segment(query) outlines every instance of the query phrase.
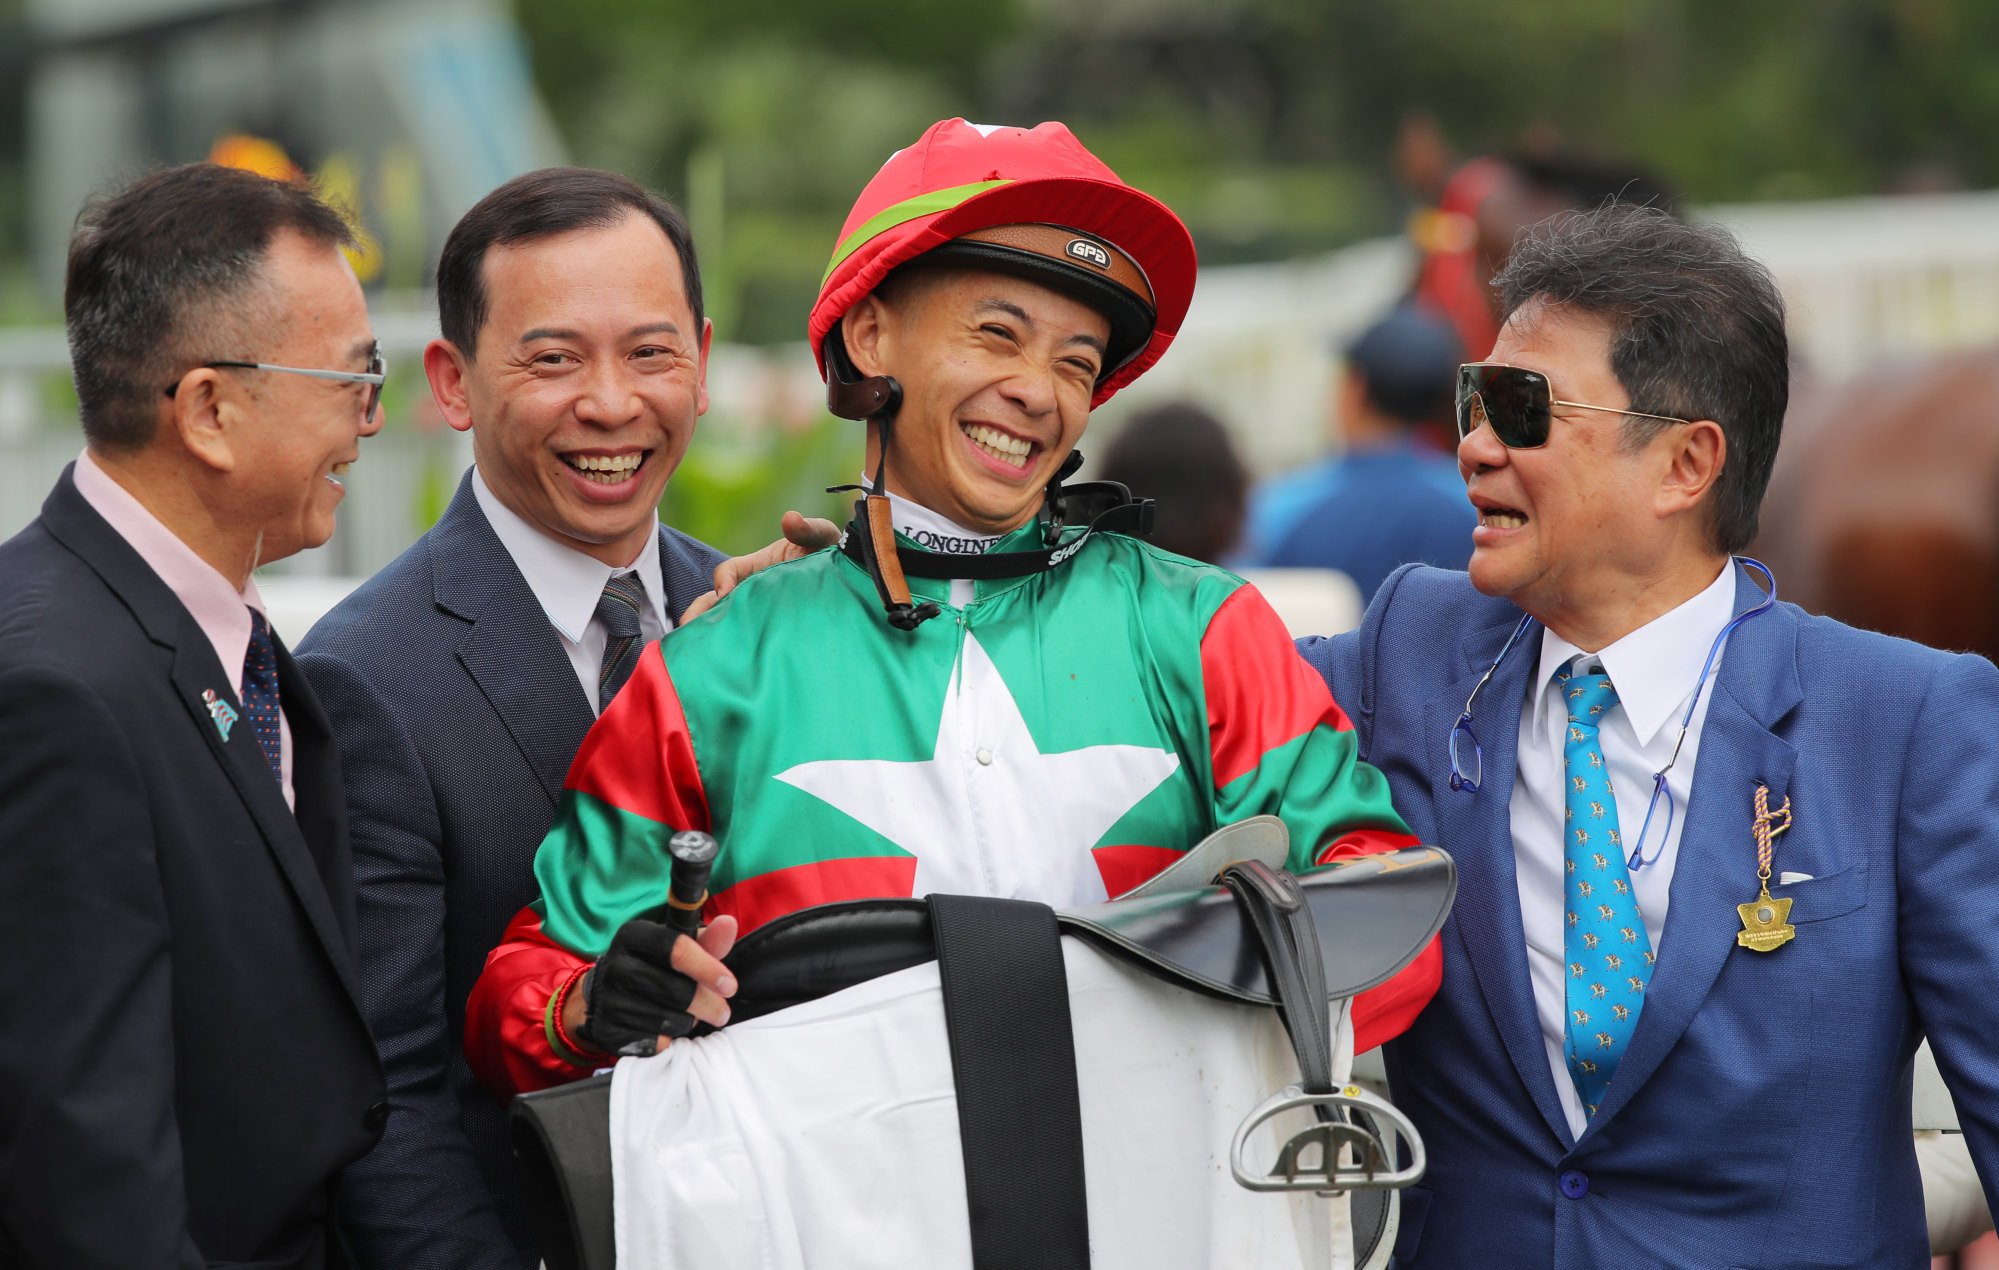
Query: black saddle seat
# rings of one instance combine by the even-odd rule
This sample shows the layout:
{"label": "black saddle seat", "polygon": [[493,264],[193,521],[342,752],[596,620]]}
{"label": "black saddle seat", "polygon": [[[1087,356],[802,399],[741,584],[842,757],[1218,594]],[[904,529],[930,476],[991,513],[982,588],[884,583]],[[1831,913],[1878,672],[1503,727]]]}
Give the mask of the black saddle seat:
{"label": "black saddle seat", "polygon": [[[819,905],[774,919],[743,939],[727,959],[740,984],[731,1004],[732,1021],[754,1018],[935,959],[928,906],[921,898],[883,898]],[[1440,929],[1456,891],[1455,867],[1448,854],[1432,846],[1343,861],[1298,877],[1319,935],[1328,999],[1342,999],[1383,983],[1408,964]],[[1055,914],[1059,927],[1148,972],[1212,996],[1254,1004],[1277,1005],[1258,935],[1233,895],[1217,886],[1115,901]]]}

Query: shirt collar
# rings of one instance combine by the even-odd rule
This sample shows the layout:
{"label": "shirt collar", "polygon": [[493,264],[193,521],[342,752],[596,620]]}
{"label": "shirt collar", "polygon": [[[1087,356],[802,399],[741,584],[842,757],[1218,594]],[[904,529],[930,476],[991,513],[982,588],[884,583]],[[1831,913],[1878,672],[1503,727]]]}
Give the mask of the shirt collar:
{"label": "shirt collar", "polygon": [[[1713,582],[1694,596],[1596,653],[1616,689],[1618,700],[1641,745],[1648,745],[1664,726],[1680,714],[1693,693],[1711,647],[1733,616],[1735,589],[1732,561]],[[1539,691],[1547,691],[1557,670],[1584,651],[1544,626],[1538,678]]]}
{"label": "shirt collar", "polygon": [[917,546],[941,554],[978,555],[988,550],[1004,536],[988,534],[962,527],[941,514],[892,492],[888,492],[892,521],[897,531]]}
{"label": "shirt collar", "polygon": [[663,631],[673,629],[664,607],[664,588],[655,512],[639,557],[630,567],[614,568],[556,540],[505,505],[490,488],[475,465],[471,485],[479,506],[554,627],[572,643],[580,643],[610,577],[636,571],[645,589],[647,603]]}
{"label": "shirt collar", "polygon": [[188,611],[211,644],[219,662],[234,684],[239,682],[251,634],[250,610],[266,611],[253,576],[240,590],[159,520],[144,505],[97,464],[87,450],[76,460],[72,478],[80,496],[126,541]]}

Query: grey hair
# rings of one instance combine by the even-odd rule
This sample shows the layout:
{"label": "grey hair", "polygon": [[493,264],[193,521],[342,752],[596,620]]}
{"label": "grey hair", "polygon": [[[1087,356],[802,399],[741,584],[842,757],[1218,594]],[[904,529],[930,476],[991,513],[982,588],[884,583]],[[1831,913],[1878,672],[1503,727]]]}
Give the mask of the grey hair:
{"label": "grey hair", "polygon": [[[1714,420],[1727,438],[1727,459],[1708,502],[1712,544],[1723,553],[1739,552],[1755,538],[1762,500],[1778,449],[1789,390],[1789,359],[1783,302],[1769,270],[1743,252],[1733,235],[1721,226],[1688,224],[1656,208],[1609,201],[1598,208],[1560,214],[1523,231],[1505,267],[1492,279],[1507,319],[1532,300],[1603,319],[1610,328],[1610,368],[1630,399],[1629,409],[1683,420]],[[1623,434],[1627,449],[1641,448],[1671,423],[1627,418]]]}

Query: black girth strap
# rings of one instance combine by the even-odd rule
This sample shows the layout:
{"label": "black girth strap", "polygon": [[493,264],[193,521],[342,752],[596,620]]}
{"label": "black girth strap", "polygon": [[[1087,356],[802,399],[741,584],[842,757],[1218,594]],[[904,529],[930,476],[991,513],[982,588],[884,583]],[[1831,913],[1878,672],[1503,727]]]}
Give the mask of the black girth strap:
{"label": "black girth strap", "polygon": [[[1279,1014],[1292,1041],[1300,1069],[1300,1088],[1311,1094],[1330,1094],[1333,1088],[1329,1006],[1322,958],[1313,916],[1297,876],[1252,860],[1228,865],[1220,880],[1235,895],[1253,931],[1278,999]],[[1326,1118],[1326,1108],[1320,1107],[1320,1119]]]}
{"label": "black girth strap", "polygon": [[928,899],[937,952],[961,1131],[975,1270],[1086,1270],[1090,1260],[1082,1133],[1072,1028],[1059,932],[1051,908],[1034,902],[934,894]]}

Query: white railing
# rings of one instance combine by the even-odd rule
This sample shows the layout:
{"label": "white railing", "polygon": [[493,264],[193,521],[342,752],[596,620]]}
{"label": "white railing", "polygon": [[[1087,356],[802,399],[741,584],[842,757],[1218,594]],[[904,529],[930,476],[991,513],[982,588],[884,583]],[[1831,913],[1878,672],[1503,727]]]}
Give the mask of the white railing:
{"label": "white railing", "polygon": [[[1713,207],[1705,215],[1738,231],[1750,253],[1769,264],[1787,296],[1799,359],[1816,372],[1837,379],[1880,362],[1999,340],[1999,192]],[[1326,449],[1326,413],[1337,348],[1397,298],[1413,265],[1403,240],[1384,238],[1312,259],[1205,270],[1180,338],[1161,364],[1103,411],[1091,449],[1137,406],[1184,395],[1206,404],[1232,425],[1252,468],[1269,473],[1303,461]],[[405,398],[381,435],[365,443],[331,550],[308,554],[280,570],[300,575],[365,574],[387,562],[422,530],[425,509],[435,510],[438,482],[453,482],[470,452],[458,433],[412,426],[421,413],[420,385],[404,380]],[[44,380],[67,369],[66,349],[59,328],[0,329],[0,538],[12,533],[34,516],[47,489],[81,444],[72,421],[41,418]],[[824,394],[803,343],[765,348],[718,344],[710,364],[711,411],[695,444],[706,447],[748,443],[765,429],[808,421],[820,412]],[[374,319],[393,368],[412,366],[435,329],[428,296],[378,299]]]}

